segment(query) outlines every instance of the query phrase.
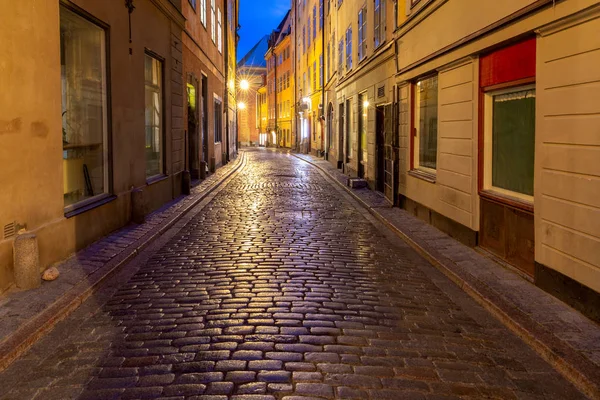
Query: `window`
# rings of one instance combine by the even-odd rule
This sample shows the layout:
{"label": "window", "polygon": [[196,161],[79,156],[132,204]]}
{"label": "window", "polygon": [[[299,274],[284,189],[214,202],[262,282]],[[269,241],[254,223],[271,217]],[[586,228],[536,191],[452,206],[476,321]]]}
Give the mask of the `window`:
{"label": "window", "polygon": [[[308,81],[310,85],[311,79],[311,68],[309,65],[308,70]],[[310,89],[309,87],[309,91],[310,93]],[[314,87],[313,88],[314,90]]]}
{"label": "window", "polygon": [[206,27],[206,0],[200,0],[200,20],[204,27]]}
{"label": "window", "polygon": [[418,81],[415,86],[414,113],[414,120],[413,124],[414,132],[414,167],[434,174],[437,167],[437,136],[438,114],[438,75],[427,78]]}
{"label": "window", "polygon": [[217,35],[218,41],[218,45],[217,43],[218,50],[221,54],[222,50],[222,17],[220,7],[218,10],[218,27],[217,25],[218,31]]}
{"label": "window", "polygon": [[[367,11],[365,7],[359,11],[358,18],[358,57],[359,61],[363,60],[366,56],[366,11]],[[375,0],[376,3],[380,0]]]}
{"label": "window", "polygon": [[78,203],[96,196],[109,193],[107,92],[106,33],[104,29],[61,6],[60,11],[60,59],[61,63],[63,170],[63,189],[65,207]]}
{"label": "window", "polygon": [[213,43],[216,43],[216,24],[215,5],[215,0],[211,0],[211,36]]}
{"label": "window", "polygon": [[306,72],[304,72],[303,75],[303,84],[302,89],[304,90],[302,90],[304,94],[307,94],[306,87],[306,83],[307,81],[306,76]]}
{"label": "window", "polygon": [[340,74],[344,71],[342,69],[343,65],[343,61],[344,57],[343,55],[344,49],[344,44],[343,40],[340,40],[338,46],[338,71]]}
{"label": "window", "polygon": [[359,144],[360,150],[359,155],[360,161],[366,163],[368,154],[367,147],[367,138],[368,104],[369,106],[367,94],[366,92],[359,95],[358,102],[358,110],[359,138],[360,142]]}
{"label": "window", "polygon": [[327,79],[329,82],[330,76],[331,56],[331,52],[330,54],[331,48],[331,42],[328,42],[327,47],[326,57],[327,69]]}
{"label": "window", "polygon": [[317,22],[316,17],[317,19],[316,10],[316,6],[317,5],[313,6],[313,40],[316,40],[317,26]]}
{"label": "window", "polygon": [[319,58],[319,87],[323,87],[323,55],[321,54]]}
{"label": "window", "polygon": [[350,71],[352,68],[352,27],[349,27],[346,32],[346,71]]}
{"label": "window", "polygon": [[315,60],[313,63],[313,91],[317,91],[318,89],[316,82],[317,82],[317,63]]}
{"label": "window", "polygon": [[519,198],[533,202],[534,164],[535,136],[535,117],[536,93],[534,84],[486,93],[485,97],[484,180],[484,189]]}
{"label": "window", "polygon": [[302,32],[302,49],[303,55],[306,51],[306,35],[305,28],[303,25]]}
{"label": "window", "polygon": [[214,143],[218,143],[222,141],[222,104],[219,99],[215,98],[214,101]]}
{"label": "window", "polygon": [[195,11],[196,9],[196,0],[188,0],[191,6]]}
{"label": "window", "polygon": [[337,6],[338,8],[342,5],[343,1],[344,0],[337,0]]}
{"label": "window", "polygon": [[310,48],[311,44],[311,20],[309,16],[307,24],[307,48]]}
{"label": "window", "polygon": [[374,44],[375,48],[379,47],[383,43],[385,42],[385,32],[386,28],[385,25],[385,0],[375,0],[374,23]]}
{"label": "window", "polygon": [[145,61],[145,142],[146,176],[147,178],[162,174],[163,172],[163,126],[162,122],[163,116],[162,72],[162,62],[149,54],[145,54]]}
{"label": "window", "polygon": [[324,0],[319,0],[319,29],[321,30],[323,29],[324,17]]}

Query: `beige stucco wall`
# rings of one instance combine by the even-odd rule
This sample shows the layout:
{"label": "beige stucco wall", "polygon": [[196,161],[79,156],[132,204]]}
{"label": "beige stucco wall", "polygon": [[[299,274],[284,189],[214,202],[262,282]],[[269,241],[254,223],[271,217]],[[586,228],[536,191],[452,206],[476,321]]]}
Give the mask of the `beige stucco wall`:
{"label": "beige stucco wall", "polygon": [[[0,19],[0,102],[0,181],[2,185],[0,192],[0,228],[11,222],[26,224],[31,231],[63,217],[62,175],[61,104],[58,2],[38,1],[9,2],[4,4]],[[12,279],[12,240],[4,240],[0,235],[0,292]]]}
{"label": "beige stucco wall", "polygon": [[409,174],[410,166],[410,140],[411,120],[410,99],[412,95],[409,84],[402,84],[400,91],[400,172],[399,185],[400,193],[421,204],[474,230],[478,230],[477,164],[478,84],[478,63],[476,59],[467,58],[438,70],[438,133],[437,170],[435,182],[430,182]]}
{"label": "beige stucco wall", "polygon": [[537,61],[537,104],[535,210],[536,260],[600,292],[600,85],[600,5],[592,9],[541,30],[538,38]]}
{"label": "beige stucco wall", "polygon": [[[182,89],[173,84],[172,73],[177,74],[176,53],[172,35],[181,36],[164,10],[168,9],[177,14],[167,2],[161,10],[150,0],[137,2],[132,21],[133,55],[129,55],[129,28],[127,10],[111,3],[92,0],[73,0],[74,4],[110,27],[108,76],[110,125],[108,134],[110,138],[112,191],[116,198],[108,203],[69,218],[64,217],[62,143],[59,8],[59,1],[30,0],[6,3],[0,16],[0,87],[0,159],[3,165],[0,174],[3,189],[0,193],[0,227],[14,221],[27,224],[27,228],[38,235],[41,268],[43,269],[127,223],[130,217],[130,187],[146,187],[149,194],[148,204],[152,210],[177,194],[172,174],[171,111],[177,108],[176,94]],[[147,186],[145,177],[144,128],[144,49],[149,49],[164,58],[164,90],[165,172],[169,175],[166,180]],[[12,239],[4,240],[0,236],[0,292],[12,283]]]}

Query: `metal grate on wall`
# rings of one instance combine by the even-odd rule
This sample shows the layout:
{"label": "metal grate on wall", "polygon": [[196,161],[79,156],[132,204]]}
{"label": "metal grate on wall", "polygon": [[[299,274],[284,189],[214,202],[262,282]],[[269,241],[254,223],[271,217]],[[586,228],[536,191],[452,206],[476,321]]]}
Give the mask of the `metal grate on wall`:
{"label": "metal grate on wall", "polygon": [[380,98],[384,97],[385,95],[385,85],[381,85],[377,90],[377,97]]}
{"label": "metal grate on wall", "polygon": [[3,231],[3,238],[6,239],[10,238],[14,236],[15,236],[16,230],[16,226],[15,222],[11,222],[11,223],[5,225]]}

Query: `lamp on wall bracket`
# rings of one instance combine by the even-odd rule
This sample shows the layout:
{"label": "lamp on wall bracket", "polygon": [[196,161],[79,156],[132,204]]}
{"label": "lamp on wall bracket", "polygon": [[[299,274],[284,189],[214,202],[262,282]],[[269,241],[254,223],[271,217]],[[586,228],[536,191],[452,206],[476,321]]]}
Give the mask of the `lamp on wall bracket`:
{"label": "lamp on wall bracket", "polygon": [[129,42],[130,46],[129,47],[129,54],[132,55],[132,46],[131,48],[132,40],[132,36],[131,19],[131,15],[136,7],[133,4],[133,0],[125,0],[125,7],[127,8],[129,16]]}

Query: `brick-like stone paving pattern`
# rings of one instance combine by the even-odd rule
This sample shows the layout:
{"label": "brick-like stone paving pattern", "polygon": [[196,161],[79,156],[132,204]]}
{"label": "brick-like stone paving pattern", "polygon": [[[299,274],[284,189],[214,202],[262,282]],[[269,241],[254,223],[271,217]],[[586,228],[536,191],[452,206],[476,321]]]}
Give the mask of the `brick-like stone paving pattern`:
{"label": "brick-like stone paving pattern", "polygon": [[375,399],[438,399],[471,398],[575,399],[584,397],[524,344],[402,242],[391,237],[316,169],[288,155],[264,151],[249,151],[247,166],[188,224],[130,278],[108,295],[97,294],[22,358],[0,374],[0,399],[119,399],[296,400],[314,398]]}

